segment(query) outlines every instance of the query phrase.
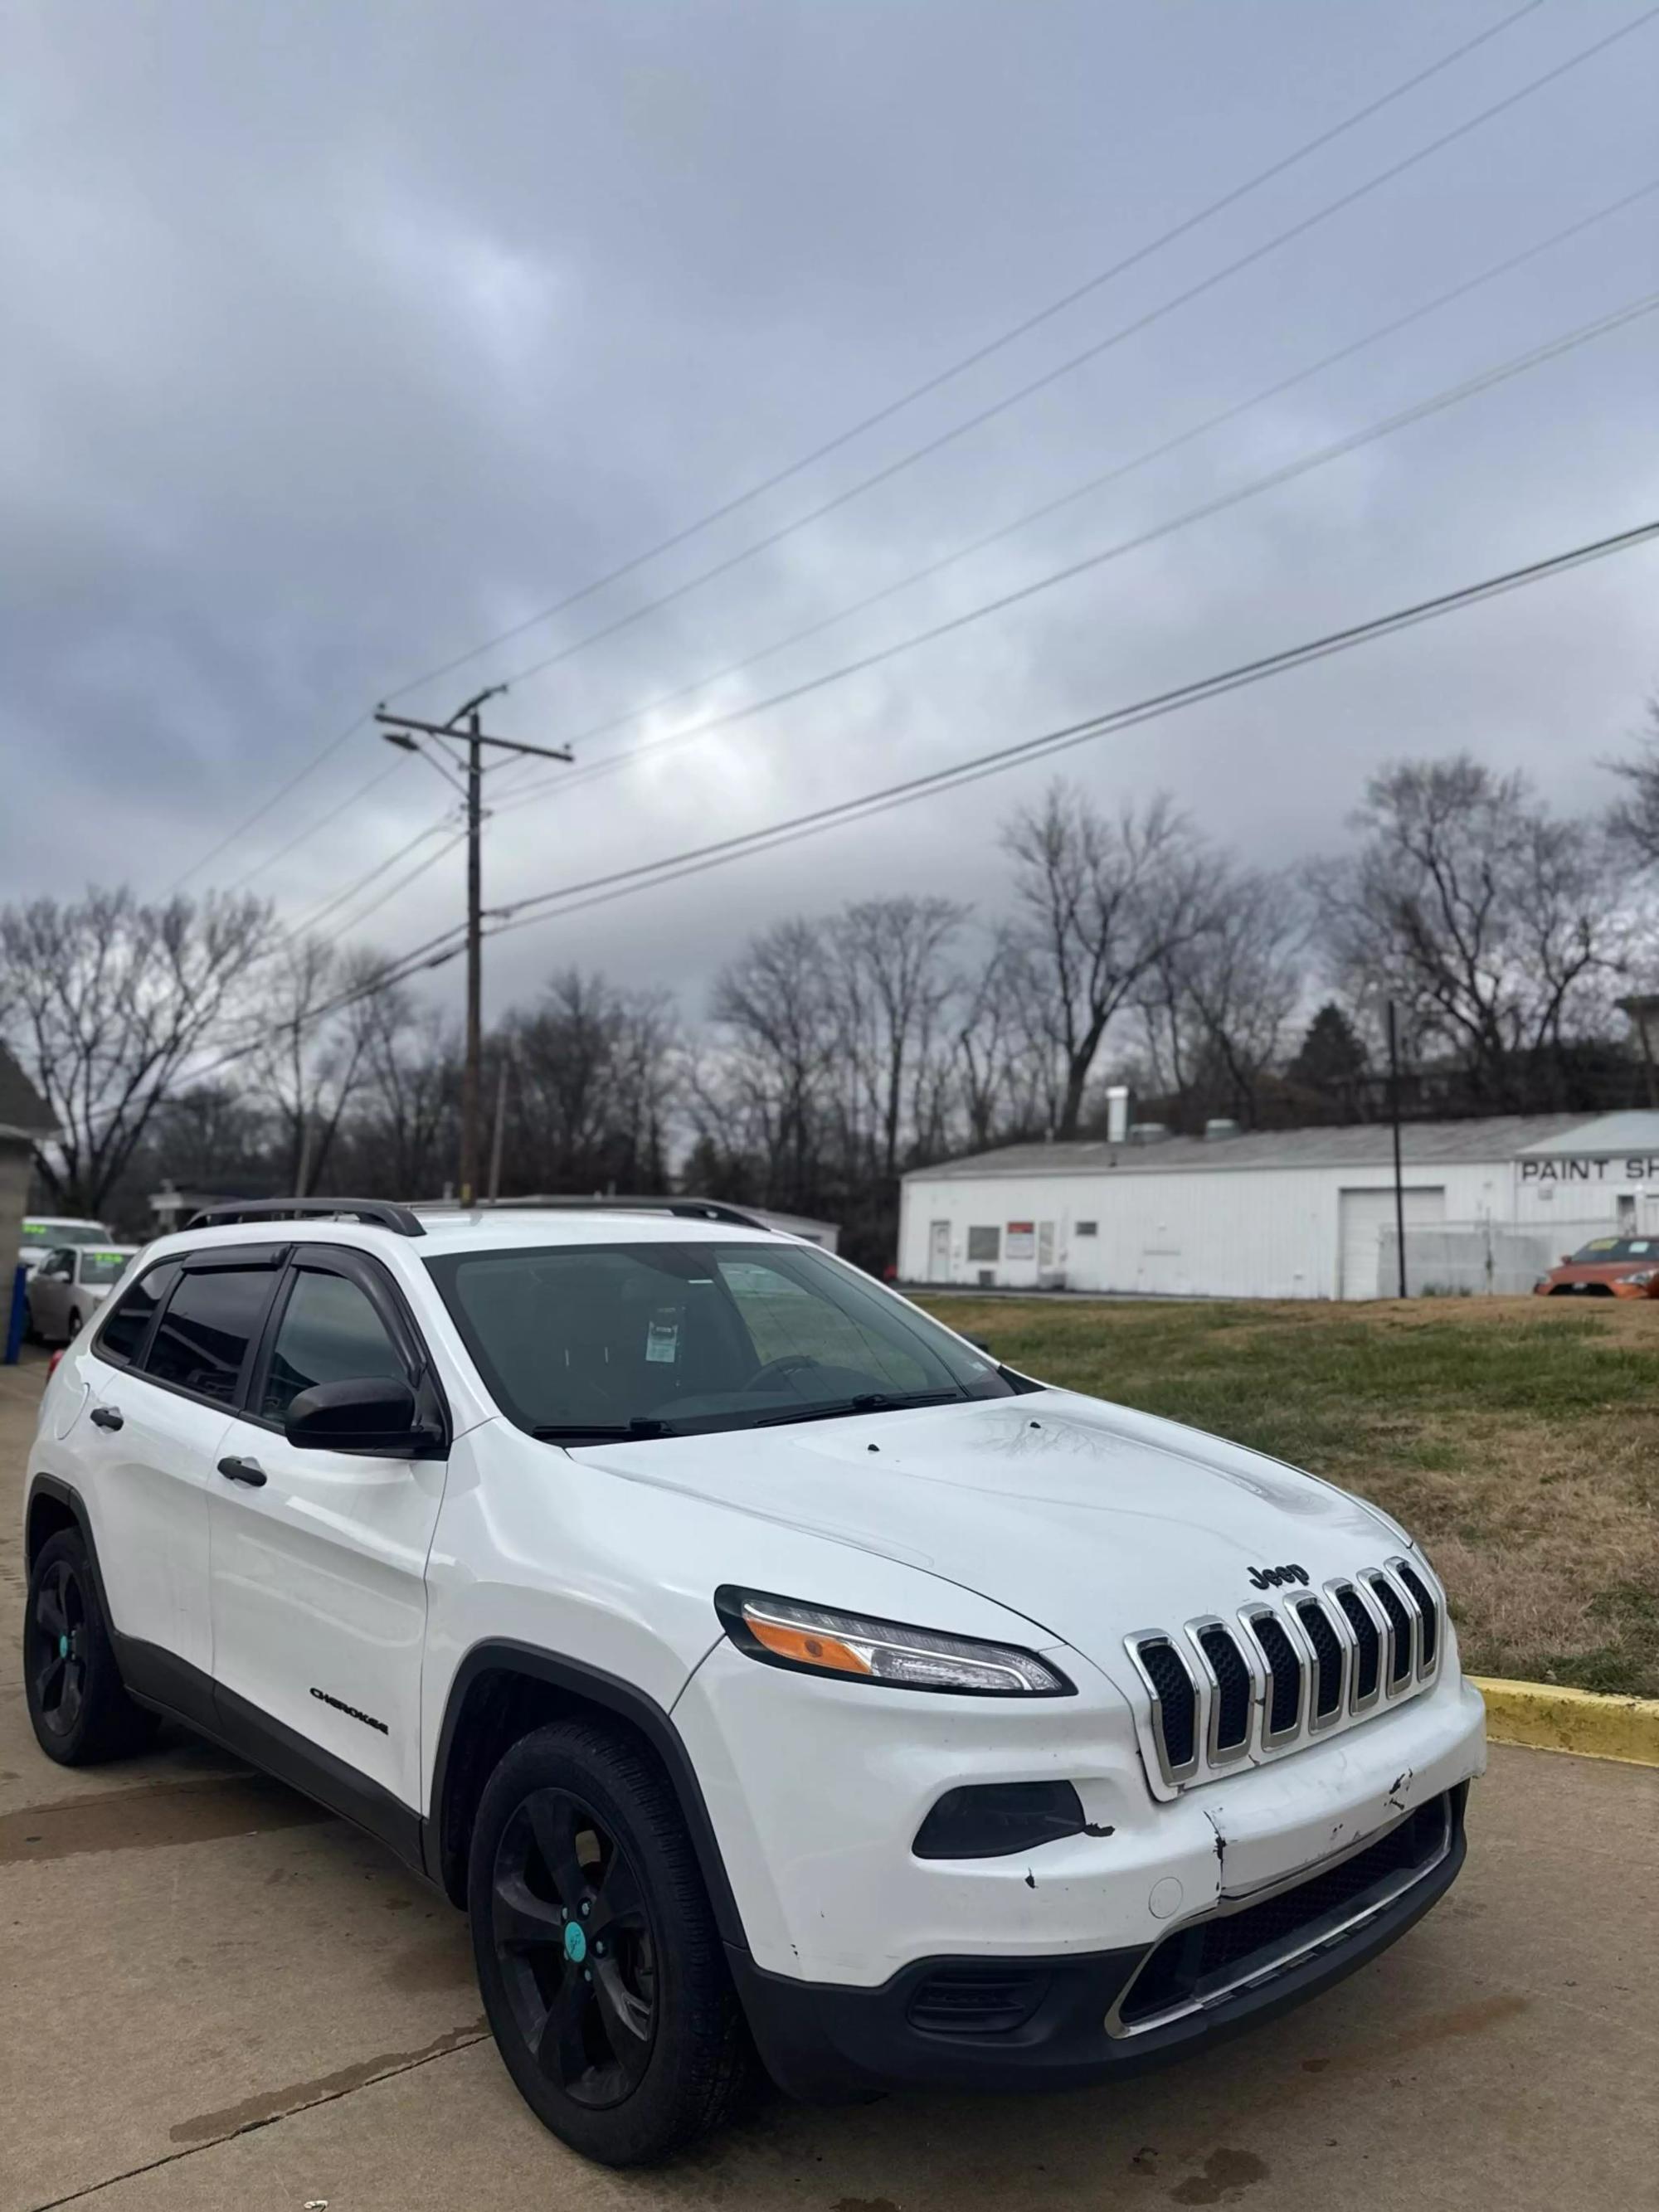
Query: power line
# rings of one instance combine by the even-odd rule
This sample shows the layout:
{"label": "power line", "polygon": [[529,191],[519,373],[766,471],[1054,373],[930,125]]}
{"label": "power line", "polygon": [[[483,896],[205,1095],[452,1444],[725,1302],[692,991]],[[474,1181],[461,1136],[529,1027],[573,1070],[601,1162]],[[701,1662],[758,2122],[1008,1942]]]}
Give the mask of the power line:
{"label": "power line", "polygon": [[[1219,696],[1380,638],[1659,538],[1659,519],[1496,575],[1148,697],[885,787],[698,848],[581,881],[498,908],[495,935],[548,921],[745,857],[853,820],[864,820],[947,788],[954,788]],[[556,904],[552,915],[531,910]]]}
{"label": "power line", "polygon": [[369,716],[365,713],[358,715],[353,722],[327,743],[312,759],[265,799],[197,861],[175,879],[168,896],[175,894],[186,881],[203,869],[273,809],[314,771],[341,750],[356,735],[368,726]]}
{"label": "power line", "polygon": [[[793,842],[848,821],[867,818],[942,790],[957,787],[1260,682],[1370,641],[1659,538],[1658,519],[1267,656],[902,782],[679,854],[568,885],[497,910],[492,937],[568,915]],[[375,977],[337,995],[295,1023],[268,1026],[259,1036],[227,1049],[190,1079],[198,1083],[258,1050],[291,1027],[307,1027],[332,1013],[447,963],[465,948],[464,926],[457,924],[399,956]],[[557,902],[554,914],[528,910]]]}
{"label": "power line", "polygon": [[440,678],[599,592],[779,487],[1000,352],[1313,155],[1538,10],[1544,0],[1526,0],[1526,3],[1488,28],[1471,37],[1119,259],[775,471],[565,597],[462,653],[409,680],[387,696],[394,700]]}
{"label": "power line", "polygon": [[1066,360],[740,550],[549,654],[508,674],[508,685],[520,684],[659,612],[896,477],[1262,260],[1549,86],[1659,15],[1657,6],[1600,39],[1248,251]]}
{"label": "power line", "polygon": [[[356,913],[343,916],[334,926],[333,934],[343,938],[362,927],[374,913],[464,842],[465,833],[462,829]],[[290,926],[295,936],[311,933],[333,907],[353,900],[373,879],[383,874],[443,825],[440,823],[422,831],[385,862],[322,908]]]}
{"label": "power line", "polygon": [[[1255,497],[1607,334],[1659,309],[1657,291],[1406,408],[1170,518],[962,612],[759,700],[624,751],[589,769],[589,775],[692,742],[807,696],[963,629]],[[545,787],[533,783],[520,788],[498,811],[509,811],[543,795]]]}
{"label": "power line", "polygon": [[[386,695],[388,700],[399,698],[532,628],[648,562],[654,558],[811,465],[813,462],[851,441],[861,434],[999,350],[1086,295],[1152,256],[1164,246],[1196,228],[1416,88],[1533,13],[1543,3],[1543,0],[1526,0],[1526,3],[1486,30],[1461,43],[1436,62],[1418,71],[1344,118],[1177,224],[1006,332],[823,444],[769,478],[713,510],[679,532],[551,606],[441,665],[428,670]],[[1119,339],[1116,336],[998,404],[986,414],[974,417],[865,483],[770,537],[737,558],[745,559],[777,542],[777,537],[802,527],[890,474],[961,435],[1018,401]],[[174,891],[226,849],[330,758],[367,725],[368,716],[361,716],[331,742],[176,880]],[[1551,82],[1648,21],[1659,9],[1650,9],[1648,13],[1576,55],[1455,131],[1360,189],[1366,191],[1437,150],[1440,145],[1471,129]],[[668,597],[677,597],[733,564],[722,564]],[[576,642],[569,650],[575,651],[613,632],[608,627]],[[667,601],[660,599],[627,619],[637,620]],[[1255,258],[1288,240],[1289,233],[1246,259]],[[1218,283],[1246,264],[1242,261],[1207,282]],[[539,673],[563,653],[543,662],[524,673]],[[1334,205],[1312,220],[1320,222],[1346,201]],[[1167,313],[1183,302],[1178,298],[1157,313]]]}
{"label": "power line", "polygon": [[397,772],[398,763],[388,768],[379,769],[343,799],[335,803],[244,874],[240,881],[243,886],[258,878],[322,830],[327,828]]}
{"label": "power line", "polygon": [[[1659,178],[1655,178],[1277,381],[1218,411],[875,591],[672,691],[573,734],[566,742],[574,748],[640,722],[875,606],[1164,457],[1482,288],[1659,191]],[[560,782],[562,790],[607,775],[642,754],[677,744],[702,733],[700,726],[581,767]]]}

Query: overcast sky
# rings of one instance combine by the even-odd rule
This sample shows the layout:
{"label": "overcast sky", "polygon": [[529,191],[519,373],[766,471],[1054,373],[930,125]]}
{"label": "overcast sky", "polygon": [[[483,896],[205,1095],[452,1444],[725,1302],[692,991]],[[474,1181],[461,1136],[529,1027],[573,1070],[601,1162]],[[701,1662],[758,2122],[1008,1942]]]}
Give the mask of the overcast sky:
{"label": "overcast sky", "polygon": [[[363,878],[453,807],[436,774],[360,730],[204,867],[210,849],[384,696],[587,584],[923,381],[1507,15],[1519,0],[792,0],[238,5],[12,0],[0,146],[0,499],[4,500],[0,893],[250,885],[298,919]],[[1659,315],[808,698],[509,811],[516,771],[496,778],[484,873],[492,906],[870,789],[1659,514]],[[490,727],[555,745],[678,691],[1231,406],[1658,176],[1659,21],[992,422],[492,703]],[[1392,757],[1470,749],[1573,808],[1596,805],[1659,678],[1659,550],[1643,550],[1072,755],[1066,772],[1106,804],[1167,787],[1212,835],[1268,865],[1336,846],[1367,774]],[[1659,194],[1048,518],[716,685],[576,745],[580,765],[806,680],[1182,514],[1659,287]],[[1449,69],[1004,350],[623,581],[404,697],[430,715],[633,613],[1207,276],[1644,11],[1638,0],[1547,0]],[[999,902],[999,828],[1053,772],[1040,767],[507,939],[489,954],[490,1010],[571,961],[681,989],[690,1007],[753,926],[896,888]],[[459,914],[463,855],[452,850],[363,922],[362,936],[396,953]],[[328,915],[331,932],[441,846],[436,833]],[[459,963],[430,987],[459,1005]]]}

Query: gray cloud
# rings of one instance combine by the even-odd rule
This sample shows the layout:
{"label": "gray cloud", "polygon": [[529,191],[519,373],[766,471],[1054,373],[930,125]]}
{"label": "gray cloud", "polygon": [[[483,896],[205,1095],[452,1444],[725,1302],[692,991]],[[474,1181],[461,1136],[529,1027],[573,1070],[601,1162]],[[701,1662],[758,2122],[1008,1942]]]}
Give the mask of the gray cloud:
{"label": "gray cloud", "polygon": [[[161,891],[324,743],[398,683],[556,599],[917,380],[1504,12],[1501,8],[1252,6],[662,4],[211,10],[93,1],[14,10],[0,240],[0,493],[8,519],[0,635],[8,784],[0,854],[8,895],[121,878]],[[1650,322],[911,655],[694,746],[514,811],[504,775],[487,859],[491,900],[526,894],[845,796],[1659,512],[1651,420],[1656,325]],[[1288,249],[817,526],[514,691],[499,726],[550,743],[734,660],[1236,400],[1644,179],[1659,32],[1642,32]],[[1270,863],[1333,844],[1366,773],[1389,756],[1465,746],[1532,774],[1562,805],[1589,805],[1659,672],[1651,552],[1607,565],[1073,756],[1069,771],[1103,797],[1170,786],[1208,829]],[[1058,516],[717,688],[714,708],[738,707],[1132,534],[1621,302],[1655,283],[1654,201]],[[606,593],[416,696],[431,711],[639,605],[1150,307],[1573,51],[1621,13],[1545,8],[1364,128],[929,401]],[[994,904],[1000,823],[1043,781],[1036,769],[506,940],[491,955],[497,1005],[571,957],[689,994],[758,921],[902,884]],[[412,763],[349,810],[341,802],[392,758],[364,731],[196,881],[253,882],[296,915],[351,883],[445,810],[438,779]],[[374,915],[366,933],[392,951],[432,933],[459,908],[459,854]],[[696,701],[583,748],[584,761],[690,720]],[[335,810],[280,866],[260,862]]]}

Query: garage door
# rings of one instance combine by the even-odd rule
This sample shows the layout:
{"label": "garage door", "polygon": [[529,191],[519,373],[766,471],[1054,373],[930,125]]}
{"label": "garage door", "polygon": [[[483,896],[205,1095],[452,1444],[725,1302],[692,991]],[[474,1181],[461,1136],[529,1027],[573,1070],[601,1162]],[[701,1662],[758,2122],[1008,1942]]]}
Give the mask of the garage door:
{"label": "garage door", "polygon": [[[1382,1232],[1395,1224],[1395,1192],[1390,1188],[1350,1189],[1340,1191],[1340,1268],[1338,1295],[1345,1298],[1370,1298],[1395,1293],[1395,1284],[1381,1285],[1379,1273]],[[1445,1218],[1445,1188],[1407,1186],[1402,1193],[1406,1226],[1439,1223]]]}

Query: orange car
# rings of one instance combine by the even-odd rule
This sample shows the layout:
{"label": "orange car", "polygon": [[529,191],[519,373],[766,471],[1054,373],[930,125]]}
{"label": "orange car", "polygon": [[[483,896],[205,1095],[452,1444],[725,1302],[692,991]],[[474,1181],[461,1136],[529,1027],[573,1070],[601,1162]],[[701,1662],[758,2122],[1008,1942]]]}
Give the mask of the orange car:
{"label": "orange car", "polygon": [[1534,1283],[1534,1295],[1612,1296],[1632,1298],[1659,1298],[1659,1238],[1608,1236],[1592,1239]]}

